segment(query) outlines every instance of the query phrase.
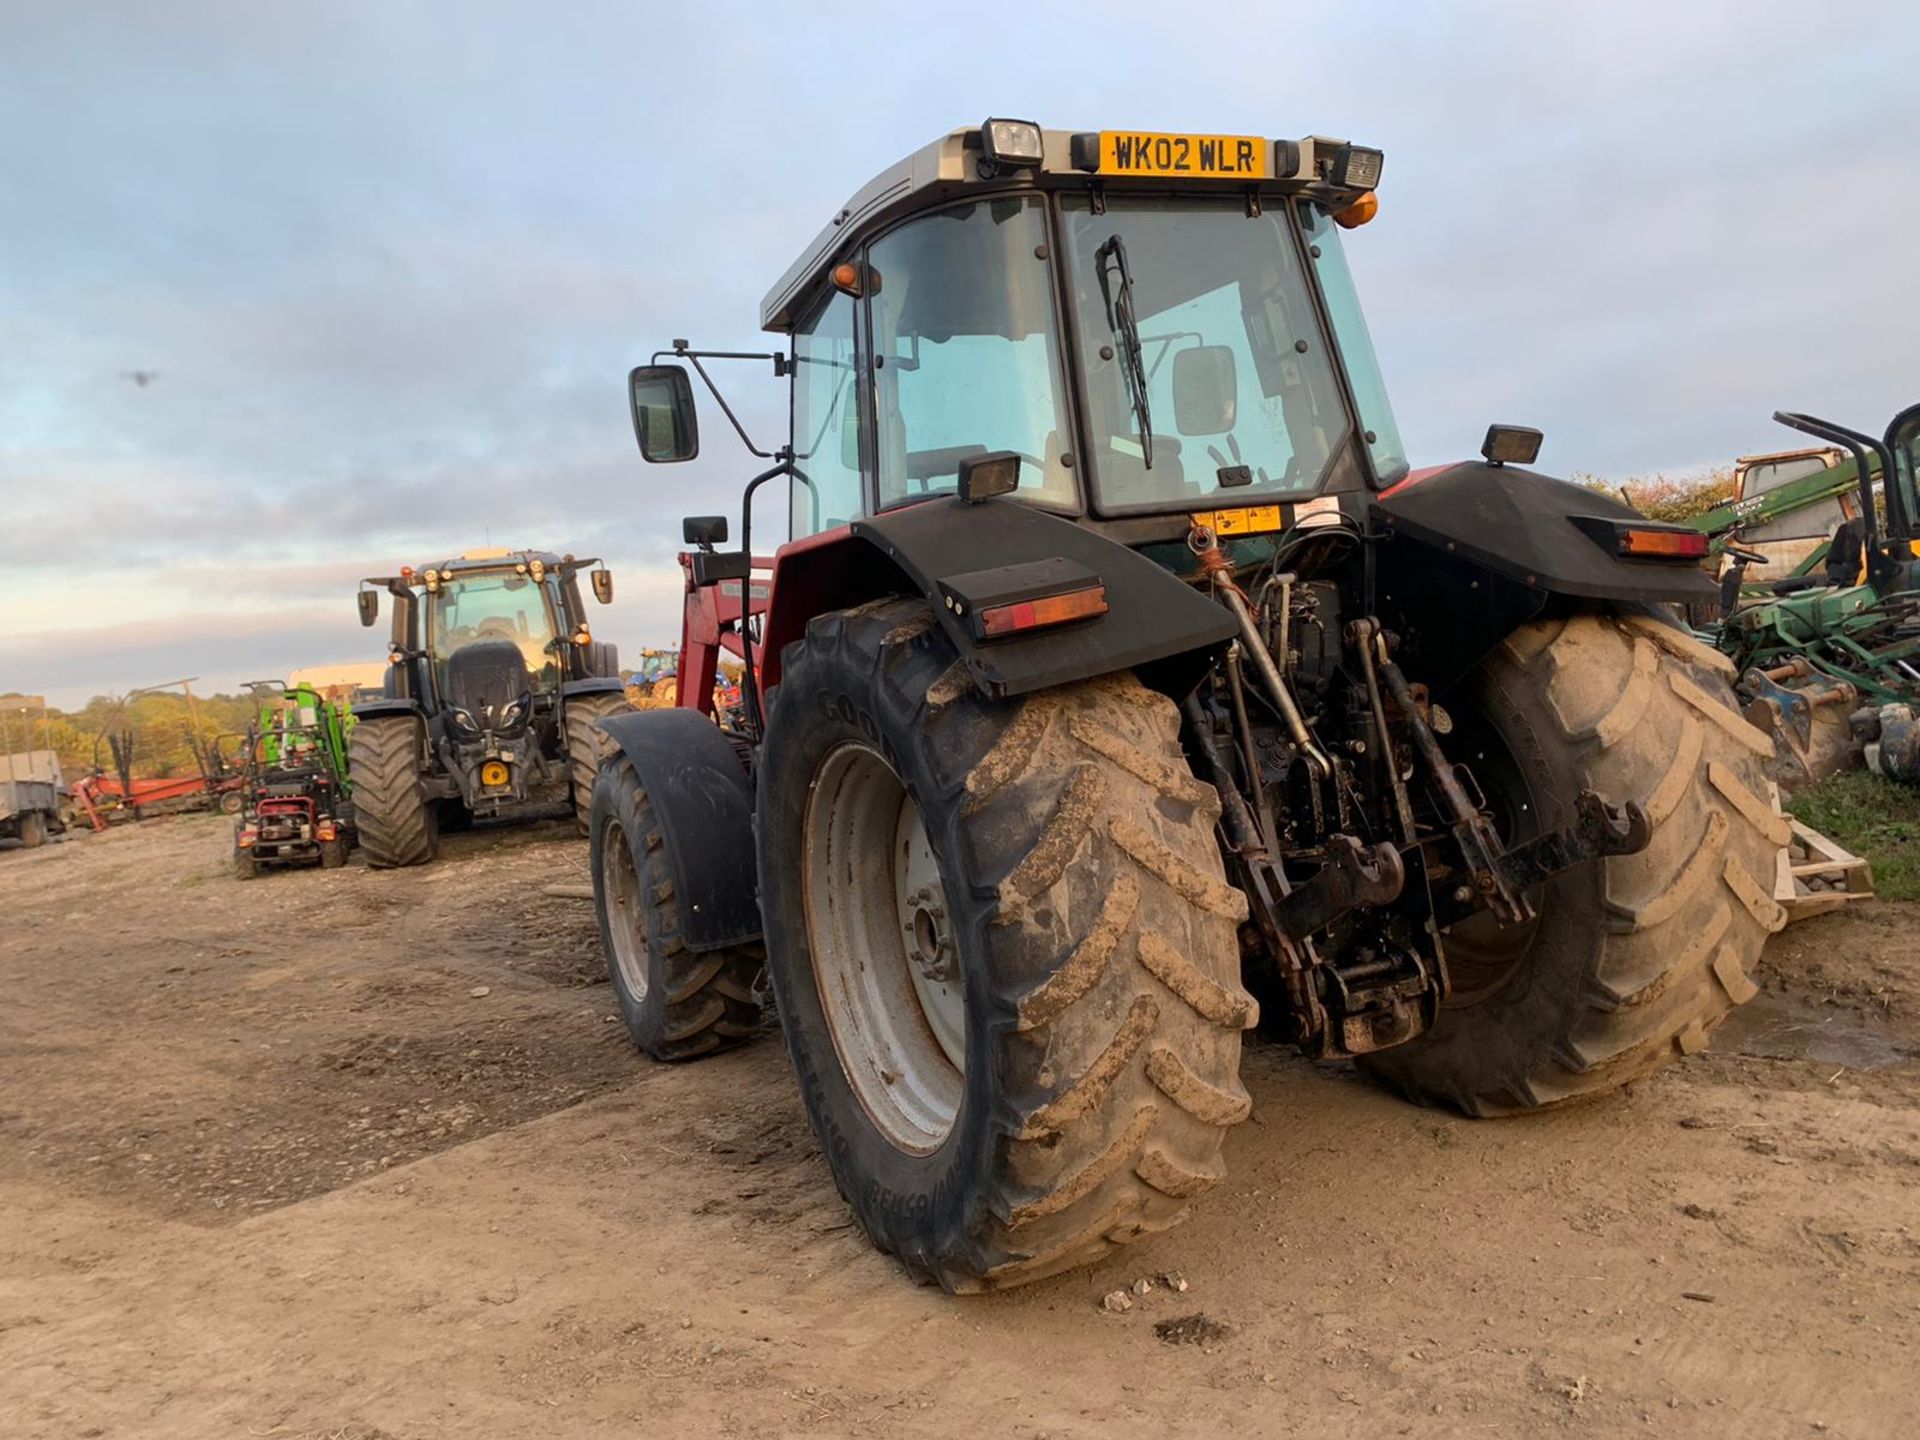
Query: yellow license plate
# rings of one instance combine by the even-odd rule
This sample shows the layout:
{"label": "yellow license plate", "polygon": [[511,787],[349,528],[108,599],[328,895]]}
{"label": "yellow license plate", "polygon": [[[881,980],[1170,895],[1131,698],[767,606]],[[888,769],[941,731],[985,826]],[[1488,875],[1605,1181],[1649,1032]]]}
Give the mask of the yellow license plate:
{"label": "yellow license plate", "polygon": [[1194,524],[1206,528],[1220,538],[1276,531],[1283,528],[1282,509],[1278,504],[1209,512],[1197,512],[1190,517]]}
{"label": "yellow license plate", "polygon": [[1100,137],[1099,174],[1111,175],[1256,180],[1271,178],[1273,167],[1273,145],[1259,137],[1102,131]]}

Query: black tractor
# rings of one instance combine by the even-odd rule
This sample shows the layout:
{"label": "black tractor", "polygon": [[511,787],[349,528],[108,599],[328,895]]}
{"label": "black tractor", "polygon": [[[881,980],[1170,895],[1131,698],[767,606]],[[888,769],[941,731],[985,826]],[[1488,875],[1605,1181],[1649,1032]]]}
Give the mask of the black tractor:
{"label": "black tractor", "polygon": [[[687,1059],[753,1035],[755,980],[763,958],[804,1102],[838,1187],[876,1244],[954,1290],[1008,1287],[1088,1261],[1173,1224],[1224,1175],[1223,1139],[1254,1103],[1239,1075],[1242,1031],[1257,1024],[1314,1058],[1355,1058],[1412,1099],[1489,1117],[1599,1096],[1703,1046],[1731,1007],[1751,997],[1762,941],[1785,920],[1771,889],[1788,828],[1770,800],[1767,739],[1741,718],[1727,661],[1680,627],[1672,607],[1714,599],[1705,536],[1532,470],[1540,432],[1494,425],[1477,460],[1410,470],[1356,298],[1341,234],[1375,218],[1382,153],[1339,140],[1061,131],[999,119],[945,135],[880,175],[844,206],[765,299],[760,322],[783,339],[771,370],[791,384],[791,435],[748,486],[738,550],[719,516],[689,519],[680,708],[620,715],[594,791],[591,842],[603,941],[635,1041],[652,1056]],[[719,355],[677,342],[629,377],[636,432],[647,460],[697,454],[693,383]],[[771,483],[786,489],[792,534],[769,556],[751,551],[752,494]],[[740,713],[712,718],[720,652],[745,659]]]}
{"label": "black tractor", "polygon": [[[383,868],[424,863],[435,857],[441,832],[467,828],[475,818],[540,814],[556,806],[570,806],[584,831],[594,776],[609,742],[595,722],[628,708],[614,646],[592,639],[576,577],[599,561],[541,551],[490,549],[363,582],[357,596],[362,624],[375,624],[382,589],[394,603],[384,697],[356,706],[349,756],[360,844],[370,865]],[[611,602],[612,574],[597,567],[589,572],[596,599]]]}

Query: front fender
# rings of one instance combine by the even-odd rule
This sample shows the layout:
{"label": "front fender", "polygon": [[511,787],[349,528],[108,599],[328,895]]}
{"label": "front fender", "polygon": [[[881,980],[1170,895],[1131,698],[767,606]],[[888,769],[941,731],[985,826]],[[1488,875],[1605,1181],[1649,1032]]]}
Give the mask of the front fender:
{"label": "front fender", "polygon": [[674,708],[612,714],[597,722],[633,767],[655,815],[678,897],[682,940],[693,952],[717,949],[757,940],[761,934],[753,828],[753,788],[735,751],[713,722],[695,710]]}
{"label": "front fender", "polygon": [[409,698],[389,697],[380,699],[361,702],[352,706],[352,714],[356,721],[390,716],[405,715],[418,718],[422,716],[422,708],[417,700]]}
{"label": "front fender", "polygon": [[616,675],[608,676],[595,676],[564,682],[559,689],[563,698],[573,698],[592,694],[613,693],[625,694],[624,682]]}
{"label": "front fender", "polygon": [[[1183,695],[1196,683],[1212,652],[1236,633],[1234,618],[1221,606],[1152,561],[1090,529],[1011,500],[971,504],[943,497],[852,522],[852,536],[875,547],[927,597],[978,690],[992,699],[1007,698],[1066,683],[1136,669],[1145,682],[1174,695]],[[977,642],[966,620],[942,603],[942,581],[1058,558],[1094,572],[1106,586],[1108,613],[1097,618],[1014,638]]]}

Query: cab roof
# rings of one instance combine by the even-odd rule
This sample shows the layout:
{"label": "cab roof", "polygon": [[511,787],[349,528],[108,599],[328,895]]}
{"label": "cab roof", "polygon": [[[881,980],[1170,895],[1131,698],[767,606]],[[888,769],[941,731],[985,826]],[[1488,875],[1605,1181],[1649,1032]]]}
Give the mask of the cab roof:
{"label": "cab roof", "polygon": [[999,168],[988,162],[980,124],[948,132],[880,172],[841,207],[762,300],[761,328],[775,332],[791,331],[833,265],[868,234],[902,216],[974,193],[1010,188],[1075,188],[1095,185],[1129,190],[1252,191],[1262,195],[1314,194],[1337,207],[1358,198],[1363,191],[1330,183],[1332,158],[1350,147],[1347,141],[1313,135],[1297,141],[1257,139],[1259,171],[1251,180],[1214,175],[1120,174],[1105,168],[1112,152],[1103,143],[1109,135],[1146,140],[1239,141],[1255,137],[1153,135],[1134,132],[1069,131],[1039,128],[1043,150],[1038,165]]}

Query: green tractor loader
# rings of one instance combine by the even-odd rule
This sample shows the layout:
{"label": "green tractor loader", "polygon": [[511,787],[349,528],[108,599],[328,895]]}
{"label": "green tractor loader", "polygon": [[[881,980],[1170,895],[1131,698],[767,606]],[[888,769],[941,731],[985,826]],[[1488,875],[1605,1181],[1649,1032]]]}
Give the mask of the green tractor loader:
{"label": "green tractor loader", "polygon": [[[592,638],[577,577],[599,561],[532,550],[487,549],[362,582],[357,599],[363,625],[376,622],[382,590],[394,601],[384,696],[355,706],[350,754],[360,845],[376,869],[425,863],[438,853],[440,831],[466,828],[476,818],[535,814],[556,803],[570,807],[584,830],[594,777],[609,744],[597,721],[628,709],[615,647]],[[596,600],[612,602],[612,573],[593,567],[589,575]]]}
{"label": "green tractor loader", "polygon": [[264,869],[316,864],[331,869],[346,864],[355,836],[347,753],[348,718],[308,685],[290,686],[268,680],[248,686],[258,705],[257,717],[246,733],[240,760],[243,776],[234,830],[233,867],[237,878],[253,879]]}
{"label": "green tractor loader", "polygon": [[[1375,217],[1382,152],[1336,139],[1056,130],[999,118],[942,136],[877,176],[807,245],[761,307],[778,352],[756,357],[789,385],[791,432],[747,486],[735,549],[724,517],[689,517],[678,707],[611,717],[590,820],[596,899],[610,973],[636,1044],[657,1058],[686,1059],[750,1039],[763,962],[803,1100],[837,1186],[875,1244],[954,1291],[1009,1287],[1085,1263],[1172,1225],[1225,1176],[1223,1141],[1254,1105],[1240,1074],[1241,1034],[1257,1023],[1314,1058],[1355,1058],[1409,1097],[1483,1116],[1513,1115],[1606,1093],[1704,1045],[1731,1007],[1751,997],[1760,945],[1785,919],[1770,891],[1787,826],[1767,800],[1766,741],[1737,710],[1728,661],[1675,622],[1672,606],[1714,599],[1706,536],[1531,470],[1540,432],[1494,425],[1477,460],[1409,471],[1345,258],[1343,233]],[[698,453],[694,384],[720,355],[678,342],[629,376],[642,457],[672,463]],[[770,483],[786,489],[792,531],[771,555],[754,552],[752,497]],[[723,653],[744,660],[739,708],[716,715],[713,683]]]}

